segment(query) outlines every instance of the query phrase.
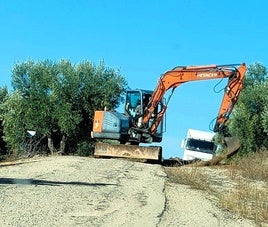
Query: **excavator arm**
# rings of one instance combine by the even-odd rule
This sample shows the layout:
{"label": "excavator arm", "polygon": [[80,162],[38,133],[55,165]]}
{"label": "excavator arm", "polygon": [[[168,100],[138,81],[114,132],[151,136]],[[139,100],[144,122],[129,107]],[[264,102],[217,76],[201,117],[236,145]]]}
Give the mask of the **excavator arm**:
{"label": "excavator arm", "polygon": [[[228,119],[233,109],[243,85],[243,80],[245,76],[246,70],[246,66],[243,62],[243,64],[219,65],[196,66],[190,67],[177,67],[169,71],[162,75],[155,90],[154,91],[150,100],[144,112],[143,121],[143,126],[148,127],[148,124],[158,105],[161,101],[168,90],[172,89],[173,90],[182,84],[186,82],[202,80],[219,79],[224,78],[228,78],[228,83],[226,87],[222,102],[219,110],[214,129],[215,132],[218,132]],[[159,113],[154,122],[150,126],[149,130],[152,135],[156,132],[158,126],[162,120],[164,115],[167,108],[166,104]]]}

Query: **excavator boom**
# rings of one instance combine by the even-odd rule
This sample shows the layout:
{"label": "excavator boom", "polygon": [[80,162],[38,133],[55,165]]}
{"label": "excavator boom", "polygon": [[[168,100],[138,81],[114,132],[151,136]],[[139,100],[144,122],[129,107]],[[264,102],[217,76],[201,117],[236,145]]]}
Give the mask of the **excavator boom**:
{"label": "excavator boom", "polygon": [[[227,120],[229,116],[233,109],[243,85],[243,82],[246,71],[246,66],[243,62],[238,68],[234,67],[238,65],[234,64],[230,65],[223,65],[219,66],[215,65],[204,66],[190,67],[177,67],[172,70],[165,73],[160,79],[158,83],[157,87],[152,95],[152,98],[148,104],[143,121],[144,125],[148,124],[149,120],[157,107],[157,106],[164,96],[166,92],[170,89],[174,89],[186,82],[202,80],[218,79],[225,78],[229,78],[228,83],[226,87],[225,92],[219,112],[217,118],[216,124],[214,128],[214,132],[217,132],[220,128]],[[153,134],[162,120],[167,108],[163,108],[163,110],[158,116],[158,117],[150,129]]]}

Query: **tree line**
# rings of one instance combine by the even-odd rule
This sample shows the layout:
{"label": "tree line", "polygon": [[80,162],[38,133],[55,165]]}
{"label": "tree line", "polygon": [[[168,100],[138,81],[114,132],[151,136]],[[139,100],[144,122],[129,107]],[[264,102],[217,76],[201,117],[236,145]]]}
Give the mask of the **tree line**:
{"label": "tree line", "polygon": [[[43,61],[28,61],[15,64],[12,70],[11,85],[13,89],[10,93],[6,87],[0,87],[0,155],[20,154],[53,153],[57,152],[67,154],[88,155],[93,152],[94,142],[90,137],[95,109],[115,109],[123,102],[125,93],[128,87],[127,81],[118,71],[108,67],[102,62],[98,65],[85,61],[78,64],[73,64],[68,60],[61,60],[57,62],[47,60]],[[241,93],[237,104],[228,122],[228,134],[239,137],[242,145],[240,154],[245,154],[268,148],[268,81],[267,69],[263,64],[256,63],[249,66],[244,83],[244,87]],[[35,131],[34,137],[30,131]]]}

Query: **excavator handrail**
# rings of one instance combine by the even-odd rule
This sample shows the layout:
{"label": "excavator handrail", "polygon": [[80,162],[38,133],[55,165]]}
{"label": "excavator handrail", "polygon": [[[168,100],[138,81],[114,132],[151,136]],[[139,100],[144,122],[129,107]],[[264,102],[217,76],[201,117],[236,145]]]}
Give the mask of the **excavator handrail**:
{"label": "excavator handrail", "polygon": [[[240,64],[212,65],[197,66],[177,67],[165,73],[161,76],[149,102],[144,112],[143,121],[143,127],[148,127],[149,121],[154,113],[156,108],[163,98],[166,92],[170,89],[175,89],[182,84],[186,82],[202,80],[218,79],[223,78],[229,78],[218,114],[214,129],[214,133],[220,130],[220,129],[228,119],[230,114],[232,111],[237,100],[241,90],[243,86],[243,82],[247,68],[245,63]],[[149,130],[152,135],[156,132],[158,126],[162,120],[165,112],[166,112],[167,106],[163,106],[162,110],[158,114],[158,115],[153,123],[150,127]]]}

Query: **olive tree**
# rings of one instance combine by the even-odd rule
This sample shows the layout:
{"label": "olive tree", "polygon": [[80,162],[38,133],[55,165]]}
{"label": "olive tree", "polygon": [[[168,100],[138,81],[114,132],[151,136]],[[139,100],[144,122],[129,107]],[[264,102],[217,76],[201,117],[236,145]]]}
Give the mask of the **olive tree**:
{"label": "olive tree", "polygon": [[[13,69],[12,74],[12,85],[14,90],[6,105],[7,111],[5,115],[4,129],[6,140],[11,148],[19,150],[24,149],[25,141],[36,142],[34,148],[38,150],[45,139],[51,153],[58,152],[67,152],[76,148],[78,143],[83,142],[90,142],[89,133],[92,127],[92,119],[95,109],[102,109],[105,107],[112,109],[118,107],[121,101],[127,85],[125,79],[115,70],[105,67],[103,61],[97,66],[87,61],[74,65],[68,60],[62,60],[58,62],[47,61],[29,61],[16,64]],[[27,130],[37,131],[35,137],[31,139],[27,138]]]}
{"label": "olive tree", "polygon": [[8,91],[7,87],[1,87],[0,90],[0,155],[5,155],[7,151],[6,148],[6,144],[3,138],[4,135],[3,130],[3,120],[4,110],[5,112],[4,104],[8,97]]}
{"label": "olive tree", "polygon": [[268,148],[268,116],[267,112],[268,108],[268,103],[267,80],[268,76],[266,67],[258,63],[249,66],[244,84],[244,87],[241,93],[236,107],[233,113],[232,117],[230,121],[230,130],[232,135],[238,136],[241,141],[242,145],[242,153],[254,152],[258,150],[263,147]]}

